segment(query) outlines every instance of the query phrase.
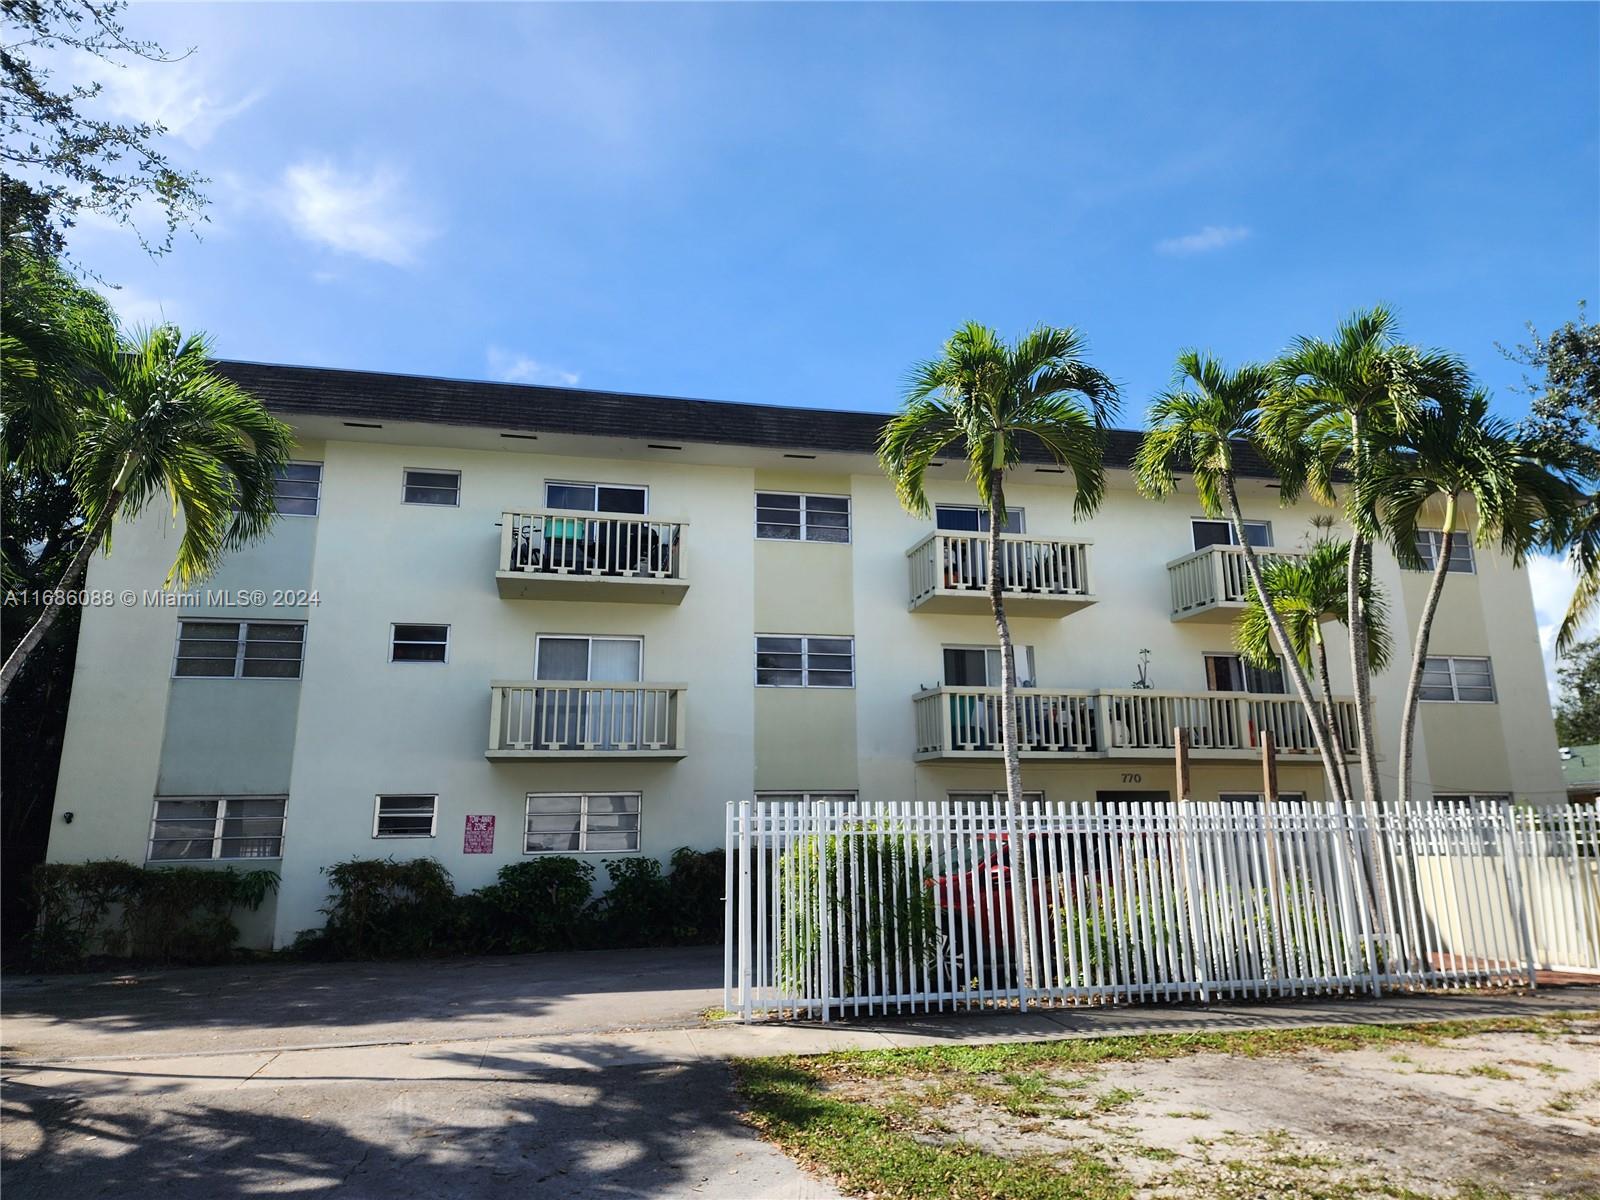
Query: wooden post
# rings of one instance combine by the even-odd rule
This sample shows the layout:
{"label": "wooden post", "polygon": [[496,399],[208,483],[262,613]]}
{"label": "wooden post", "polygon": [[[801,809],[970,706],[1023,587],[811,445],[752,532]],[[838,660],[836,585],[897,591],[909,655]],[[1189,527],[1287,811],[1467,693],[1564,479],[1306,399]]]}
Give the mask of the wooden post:
{"label": "wooden post", "polygon": [[1177,799],[1180,803],[1189,801],[1191,797],[1189,756],[1189,730],[1182,725],[1174,727],[1174,740],[1176,775]]}

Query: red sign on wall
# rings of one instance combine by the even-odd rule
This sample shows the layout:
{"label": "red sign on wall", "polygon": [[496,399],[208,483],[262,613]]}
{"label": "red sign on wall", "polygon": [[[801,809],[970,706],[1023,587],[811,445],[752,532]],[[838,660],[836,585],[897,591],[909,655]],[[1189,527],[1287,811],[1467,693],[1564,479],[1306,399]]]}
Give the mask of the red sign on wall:
{"label": "red sign on wall", "polygon": [[463,852],[467,854],[481,854],[492,853],[494,847],[495,815],[468,814],[465,818],[465,826]]}

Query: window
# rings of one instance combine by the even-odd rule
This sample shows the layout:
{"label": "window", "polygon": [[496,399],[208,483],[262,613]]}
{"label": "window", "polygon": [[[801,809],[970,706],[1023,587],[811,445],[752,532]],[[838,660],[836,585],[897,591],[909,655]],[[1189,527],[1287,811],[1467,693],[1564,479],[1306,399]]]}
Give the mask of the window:
{"label": "window", "polygon": [[[1197,551],[1213,545],[1229,546],[1239,544],[1231,520],[1191,519],[1193,546]],[[1264,548],[1273,546],[1271,524],[1264,521],[1243,521],[1247,541],[1253,547]]]}
{"label": "window", "polygon": [[783,792],[756,792],[756,799],[769,802],[793,802],[797,803],[814,802],[818,803],[829,802],[852,803],[856,801],[858,794],[854,791],[805,791]]}
{"label": "window", "polygon": [[530,793],[527,797],[525,853],[612,852],[637,851],[640,847],[640,819],[641,797],[638,793],[608,794],[557,793],[553,794]]}
{"label": "window", "polygon": [[286,797],[202,797],[158,798],[155,802],[148,860],[153,862],[228,859],[273,859],[281,857],[285,815]]}
{"label": "window", "polygon": [[437,797],[432,795],[381,795],[376,797],[373,834],[373,838],[426,838],[436,836]]}
{"label": "window", "polygon": [[[1260,805],[1264,800],[1264,793],[1228,792],[1219,793],[1218,799],[1222,804]],[[1306,795],[1302,792],[1288,791],[1279,791],[1278,800],[1285,803],[1304,803]]]}
{"label": "window", "polygon": [[459,506],[461,475],[459,471],[419,469],[405,469],[403,477],[403,502],[410,504],[446,506]]}
{"label": "window", "polygon": [[1485,803],[1489,804],[1502,803],[1510,803],[1512,796],[1506,793],[1433,793],[1433,801],[1443,803]]}
{"label": "window", "polygon": [[758,492],[756,496],[756,536],[762,539],[844,543],[850,541],[850,501],[848,497],[820,495]]}
{"label": "window", "polygon": [[1249,665],[1238,654],[1205,654],[1207,689],[1213,692],[1244,692],[1264,694],[1286,694],[1286,689],[1281,660],[1271,668],[1264,669]]}
{"label": "window", "polygon": [[536,639],[535,676],[536,680],[558,680],[600,682],[638,682],[641,678],[642,640],[637,638],[541,636]]}
{"label": "window", "polygon": [[[990,522],[988,509],[977,506],[940,504],[935,507],[936,527],[942,530],[961,532],[988,532]],[[1023,508],[1007,508],[1006,525],[1002,532],[1020,534],[1025,531],[1025,514]]]}
{"label": "window", "polygon": [[1494,702],[1496,698],[1490,660],[1482,657],[1430,657],[1425,660],[1420,695],[1421,700],[1453,702]]}
{"label": "window", "polygon": [[391,662],[428,662],[445,663],[447,659],[449,626],[430,624],[397,624],[392,625]]}
{"label": "window", "polygon": [[758,636],[756,640],[756,686],[853,688],[853,638],[790,636]]}
{"label": "window", "polygon": [[323,464],[307,462],[290,462],[275,472],[274,496],[277,513],[285,515],[318,516]]}
{"label": "window", "polygon": [[[943,682],[945,686],[1001,687],[1001,663],[999,647],[974,647],[948,646],[943,648]],[[1035,687],[1034,650],[1031,645],[1015,647],[1019,686]]]}
{"label": "window", "polygon": [[179,677],[301,678],[305,624],[285,622],[181,620],[174,674]]}
{"label": "window", "polygon": [[[1475,562],[1470,538],[1465,532],[1456,532],[1452,538],[1447,573],[1475,573]],[[1437,567],[1439,549],[1442,544],[1443,532],[1438,530],[1417,530],[1415,536],[1415,547],[1424,564],[1423,569],[1431,572]]]}
{"label": "window", "polygon": [[573,511],[630,514],[643,514],[647,512],[647,489],[641,486],[562,482],[546,482],[545,501],[548,508]]}

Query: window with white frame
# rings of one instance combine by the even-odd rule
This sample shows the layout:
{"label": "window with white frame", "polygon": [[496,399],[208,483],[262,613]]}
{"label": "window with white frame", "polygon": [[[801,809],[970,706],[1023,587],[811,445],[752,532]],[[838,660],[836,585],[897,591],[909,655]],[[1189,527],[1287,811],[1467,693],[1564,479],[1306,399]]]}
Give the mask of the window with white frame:
{"label": "window with white frame", "polygon": [[[987,507],[969,505],[940,504],[935,506],[936,529],[956,532],[987,532],[990,527],[990,516]],[[1008,507],[1006,513],[1006,523],[1002,532],[1017,534],[1025,533],[1025,510],[1018,507]]]}
{"label": "window with white frame", "polygon": [[1442,803],[1462,804],[1467,803],[1509,803],[1513,797],[1507,793],[1449,793],[1435,792],[1432,797],[1435,802]]}
{"label": "window with white frame", "polygon": [[1490,659],[1486,657],[1428,656],[1425,661],[1419,698],[1428,701],[1494,703],[1496,696]]}
{"label": "window with white frame", "polygon": [[765,635],[756,637],[756,685],[766,687],[850,688],[854,686],[853,638]]}
{"label": "window with white frame", "polygon": [[545,486],[545,501],[548,508],[564,510],[602,513],[641,514],[648,512],[648,491],[644,486],[555,481],[548,481]]}
{"label": "window with white frame", "polygon": [[852,803],[859,797],[856,791],[836,790],[824,790],[822,791],[758,791],[755,795],[756,799],[767,802],[820,803],[827,802]]}
{"label": "window with white frame", "polygon": [[375,800],[373,837],[379,839],[430,838],[436,836],[437,796],[422,794],[403,794],[399,795],[378,795]]}
{"label": "window with white frame", "polygon": [[449,624],[406,624],[396,623],[391,626],[392,632],[390,662],[414,662],[443,663],[447,661]]}
{"label": "window with white frame", "polygon": [[[1226,804],[1259,805],[1265,801],[1265,793],[1251,792],[1223,792],[1218,795],[1219,802]],[[1278,795],[1278,801],[1288,803],[1304,803],[1306,794],[1296,791],[1280,791]]]}
{"label": "window with white frame", "polygon": [[[1475,573],[1475,561],[1470,537],[1465,532],[1455,532],[1452,536],[1447,573]],[[1415,548],[1422,561],[1424,570],[1433,571],[1438,564],[1438,555],[1443,543],[1444,533],[1439,530],[1418,530],[1415,534]]]}
{"label": "window with white frame", "polygon": [[[1002,685],[1002,666],[1000,648],[988,646],[944,646],[942,650],[943,669],[942,684],[948,687],[998,687]],[[1031,687],[1036,685],[1034,647],[1029,644],[1013,647],[1019,686]]]}
{"label": "window with white frame", "polygon": [[403,502],[408,504],[442,506],[458,506],[460,499],[461,472],[452,470],[422,469],[408,469],[403,473]]}
{"label": "window with white frame", "polygon": [[276,511],[281,515],[317,516],[319,511],[323,464],[319,462],[291,462],[276,470],[274,478],[274,496]]}
{"label": "window with white frame", "polygon": [[1270,694],[1285,694],[1287,689],[1280,658],[1271,668],[1259,668],[1248,663],[1238,654],[1208,654],[1204,655],[1208,691],[1216,692],[1240,692]]}
{"label": "window with white frame", "polygon": [[[1191,518],[1193,548],[1197,551],[1215,545],[1230,546],[1239,544],[1236,532],[1231,521],[1203,518]],[[1273,546],[1271,522],[1246,520],[1242,522],[1246,539],[1251,547],[1264,548]]]}
{"label": "window with white frame", "polygon": [[640,849],[641,794],[637,793],[528,793],[527,798],[524,852],[528,853],[631,852]]}
{"label": "window with white frame", "polygon": [[168,797],[155,799],[148,856],[150,862],[256,859],[281,859],[285,819],[286,797],[236,796],[232,797]]}
{"label": "window with white frame", "polygon": [[301,675],[305,629],[304,622],[220,621],[180,619],[174,675],[180,677],[257,678],[299,679]]}
{"label": "window with white frame", "polygon": [[816,494],[799,494],[772,492],[758,492],[755,497],[756,509],[756,537],[767,540],[796,540],[817,542],[846,543],[850,541],[850,501],[848,497]]}

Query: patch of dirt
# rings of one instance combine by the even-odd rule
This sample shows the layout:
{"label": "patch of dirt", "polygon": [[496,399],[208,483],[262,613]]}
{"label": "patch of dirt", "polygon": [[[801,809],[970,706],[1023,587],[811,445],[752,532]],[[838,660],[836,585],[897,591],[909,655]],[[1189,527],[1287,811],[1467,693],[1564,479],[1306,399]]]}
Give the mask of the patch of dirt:
{"label": "patch of dirt", "polygon": [[1465,1187],[1520,1196],[1600,1196],[1600,1024],[1583,1024],[1557,1034],[1493,1033],[1429,1044],[1409,1043],[1351,1051],[1309,1051],[1257,1058],[1208,1053],[1019,1075],[843,1080],[833,1086],[848,1098],[888,1109],[920,1139],[968,1144],[1007,1157],[1093,1152],[1127,1172],[1141,1197],[1298,1195],[1358,1198],[1406,1189],[1425,1195],[1453,1195]]}

